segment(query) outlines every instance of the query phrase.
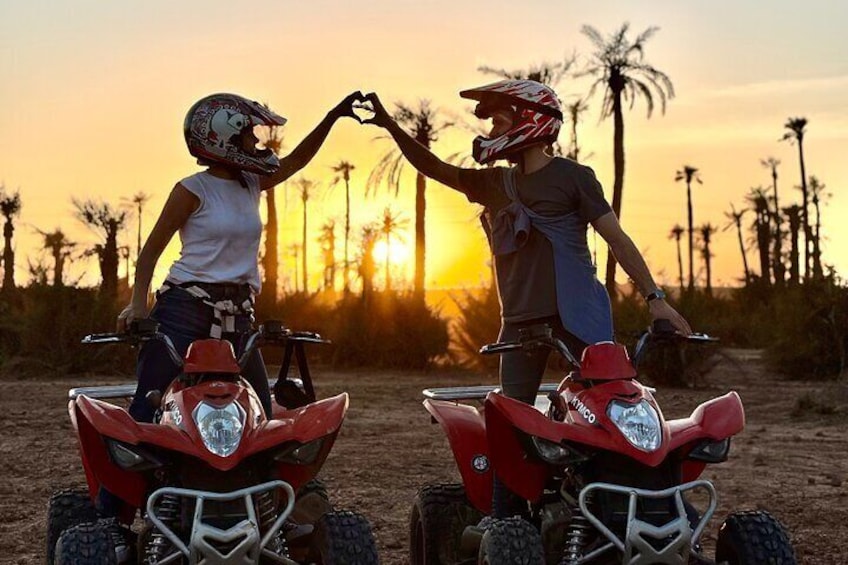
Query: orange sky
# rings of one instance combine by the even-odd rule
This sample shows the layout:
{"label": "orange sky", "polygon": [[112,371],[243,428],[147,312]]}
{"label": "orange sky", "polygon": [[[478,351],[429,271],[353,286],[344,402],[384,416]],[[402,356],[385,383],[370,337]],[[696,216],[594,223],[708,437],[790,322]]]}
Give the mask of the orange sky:
{"label": "orange sky", "polygon": [[[675,171],[688,163],[701,169],[704,184],[694,187],[695,223],[724,226],[731,201],[742,208],[748,188],[771,183],[759,160],[771,155],[781,160],[779,184],[782,202],[799,201],[797,147],[779,141],[787,117],[804,116],[810,120],[805,145],[808,173],[817,175],[834,194],[824,209],[824,261],[848,273],[846,238],[848,164],[844,156],[848,139],[848,66],[841,26],[848,17],[848,8],[838,1],[772,2],[766,11],[759,2],[695,1],[682,4],[656,0],[638,2],[543,1],[495,2],[376,0],[362,3],[253,1],[249,8],[230,2],[55,1],[48,3],[7,0],[0,7],[0,179],[8,190],[20,189],[24,207],[15,232],[18,281],[26,281],[26,258],[36,259],[37,228],[48,232],[60,226],[73,239],[89,246],[96,238],[72,217],[70,197],[99,198],[115,204],[141,190],[153,195],[142,223],[149,230],[173,183],[197,170],[184,145],[181,128],[186,109],[198,98],[214,91],[232,91],[266,102],[289,119],[284,131],[289,150],[351,89],[376,90],[386,102],[431,99],[448,117],[472,120],[458,90],[493,80],[475,70],[479,65],[519,68],[591,50],[579,27],[588,23],[607,34],[628,20],[636,33],[653,24],[662,28],[647,45],[646,59],[672,77],[677,93],[666,114],[647,119],[641,101],[625,115],[627,163],[622,221],[661,282],[675,283],[677,251],[666,236],[675,223],[685,224],[685,189],[673,180]],[[472,286],[488,279],[488,255],[475,216],[476,208],[451,190],[431,182],[428,187],[428,286]],[[405,241],[412,242],[414,176],[410,174],[397,200],[381,189],[376,198],[364,199],[364,182],[377,159],[392,146],[375,138],[380,131],[341,121],[303,175],[327,185],[333,176],[328,167],[342,158],[355,163],[353,228],[378,219],[387,204],[411,221]],[[580,127],[581,143],[609,196],[612,183],[612,124],[598,121],[598,104],[594,102]],[[328,216],[342,220],[343,190],[338,188],[310,203],[311,287],[320,281],[317,229]],[[714,236],[714,284],[734,284],[741,275],[741,259],[732,229]],[[293,198],[284,206],[281,249],[300,239],[300,204]],[[473,133],[456,128],[433,146],[440,157],[469,149]],[[95,261],[76,260],[69,275],[92,284],[98,277]],[[565,102],[586,91],[585,81],[564,80],[557,88]],[[294,278],[294,262],[284,259],[283,280]],[[134,246],[135,219],[124,238]],[[160,278],[174,252],[174,245],[158,270]]]}

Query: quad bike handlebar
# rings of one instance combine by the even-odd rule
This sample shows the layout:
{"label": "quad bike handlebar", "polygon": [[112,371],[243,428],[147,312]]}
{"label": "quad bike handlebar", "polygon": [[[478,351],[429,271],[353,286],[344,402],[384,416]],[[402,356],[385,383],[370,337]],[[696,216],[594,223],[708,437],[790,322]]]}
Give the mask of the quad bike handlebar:
{"label": "quad bike handlebar", "polygon": [[[158,330],[159,324],[154,319],[147,318],[132,321],[124,332],[100,333],[87,335],[81,340],[81,344],[103,344],[126,343],[134,347],[138,346],[147,341],[157,340],[163,343],[171,359],[177,366],[181,367],[185,364],[182,356],[178,353],[171,339],[165,334]],[[260,325],[257,330],[253,331],[249,336],[242,354],[238,360],[239,367],[243,369],[251,355],[257,348],[267,345],[285,346],[288,342],[327,344],[331,342],[322,338],[319,333],[304,331],[294,331],[284,326],[279,320],[269,320]]]}
{"label": "quad bike handlebar", "polygon": [[[531,350],[540,347],[548,347],[558,352],[573,366],[579,368],[580,363],[564,342],[555,336],[550,325],[546,324],[539,324],[520,329],[518,341],[506,342],[500,342],[484,345],[479,351],[483,355],[498,354],[520,350]],[[656,319],[647,330],[642,333],[637,342],[632,359],[634,366],[638,366],[650,345],[661,343],[679,344],[686,343],[703,345],[717,343],[719,339],[703,333],[694,333],[690,335],[685,335],[678,333],[667,319]]]}

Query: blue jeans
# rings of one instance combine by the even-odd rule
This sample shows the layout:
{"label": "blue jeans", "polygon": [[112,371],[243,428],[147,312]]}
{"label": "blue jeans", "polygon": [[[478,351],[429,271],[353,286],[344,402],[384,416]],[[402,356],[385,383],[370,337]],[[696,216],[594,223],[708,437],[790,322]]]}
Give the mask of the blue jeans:
{"label": "blue jeans", "polygon": [[[184,356],[189,345],[195,340],[208,338],[214,314],[213,309],[180,287],[174,287],[159,295],[149,317],[159,322],[159,331],[170,337],[179,355]],[[136,376],[138,381],[136,392],[129,407],[129,414],[137,421],[152,422],[155,410],[146,398],[146,394],[154,389],[164,392],[173,379],[182,371],[171,359],[163,342],[151,339],[142,346],[138,356]],[[243,377],[251,384],[258,396],[267,416],[271,415],[271,400],[266,369],[260,351],[256,349],[251,355],[242,373]],[[225,333],[223,337],[232,343],[237,357],[241,355],[252,327],[252,320],[249,314],[236,315],[236,332]]]}

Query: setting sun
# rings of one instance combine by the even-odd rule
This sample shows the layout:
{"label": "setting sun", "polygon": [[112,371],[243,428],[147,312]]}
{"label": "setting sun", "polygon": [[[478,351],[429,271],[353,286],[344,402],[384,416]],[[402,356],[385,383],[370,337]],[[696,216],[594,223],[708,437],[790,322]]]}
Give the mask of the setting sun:
{"label": "setting sun", "polygon": [[388,247],[385,238],[381,238],[375,245],[374,252],[374,257],[377,264],[378,273],[382,272],[383,276],[378,276],[378,281],[382,278],[384,279],[387,260],[389,265],[391,278],[396,286],[404,286],[408,281],[414,254],[411,243],[392,238]]}

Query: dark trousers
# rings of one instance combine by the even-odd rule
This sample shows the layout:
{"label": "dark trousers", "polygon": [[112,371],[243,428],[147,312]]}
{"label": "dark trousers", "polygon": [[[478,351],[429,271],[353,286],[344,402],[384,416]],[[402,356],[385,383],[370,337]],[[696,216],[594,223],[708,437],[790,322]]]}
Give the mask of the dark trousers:
{"label": "dark trousers", "polygon": [[[181,288],[175,287],[159,295],[149,317],[159,322],[159,330],[170,338],[179,354],[183,357],[189,345],[195,340],[208,338],[214,314],[213,309]],[[151,339],[142,346],[138,356],[137,369],[137,389],[129,408],[130,415],[137,421],[152,422],[155,410],[144,396],[150,391],[157,390],[163,393],[173,379],[179,375],[180,369],[171,359],[163,342]],[[260,352],[256,349],[251,355],[242,374],[255,390],[267,415],[271,415],[271,400],[266,369]],[[223,337],[232,343],[237,357],[241,356],[252,326],[252,320],[249,314],[236,315],[235,333],[225,333]]]}
{"label": "dark trousers", "polygon": [[[519,351],[502,354],[500,361],[500,379],[502,391],[505,396],[519,400],[528,404],[534,404],[551,350],[543,346],[532,351]],[[572,354],[579,360],[583,350],[588,345],[564,329],[558,315],[544,318],[515,323],[503,322],[498,342],[518,341],[521,328],[544,323],[550,325],[554,336],[562,340],[567,346]],[[527,507],[526,502],[510,491],[495,474],[493,486],[493,517],[501,519],[518,514],[525,514]]]}
{"label": "dark trousers", "polygon": [[[159,323],[159,330],[170,338],[180,356],[184,356],[189,345],[195,340],[208,338],[214,314],[213,309],[181,288],[176,287],[158,295],[156,303],[149,316]],[[146,397],[147,393],[154,390],[164,392],[173,379],[177,377],[181,370],[171,359],[163,342],[151,339],[142,346],[138,356],[137,369],[137,388],[129,408],[130,415],[138,422],[153,422],[155,410]],[[267,416],[271,415],[271,400],[266,369],[260,351],[255,349],[241,375],[252,385],[259,398]],[[243,350],[252,326],[251,315],[236,315],[236,331],[222,336],[232,343],[238,359]],[[98,511],[105,516],[118,516],[124,503],[118,497],[101,487],[96,504]],[[213,300],[224,298],[213,296]]]}

